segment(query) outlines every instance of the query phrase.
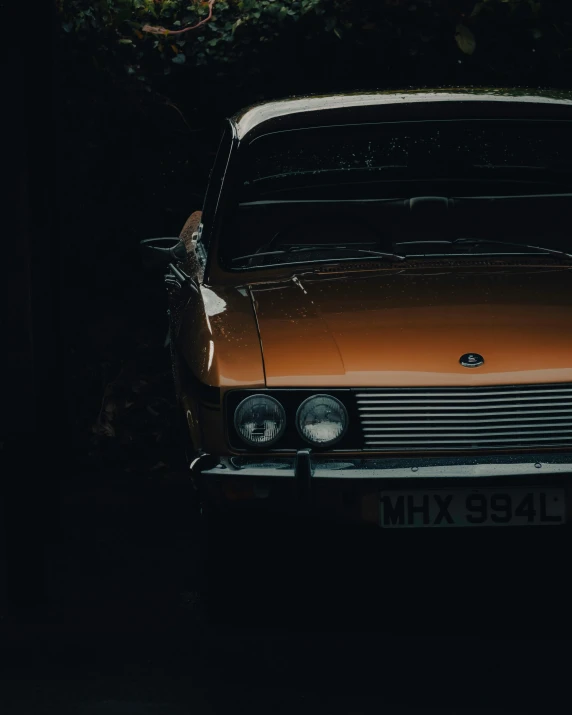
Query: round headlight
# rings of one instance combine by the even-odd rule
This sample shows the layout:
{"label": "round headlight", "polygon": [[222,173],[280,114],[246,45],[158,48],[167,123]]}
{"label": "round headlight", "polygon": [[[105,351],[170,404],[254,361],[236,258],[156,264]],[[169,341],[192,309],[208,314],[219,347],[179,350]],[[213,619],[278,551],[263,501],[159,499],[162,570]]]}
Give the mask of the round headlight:
{"label": "round headlight", "polygon": [[298,431],[305,440],[317,446],[329,446],[341,439],[347,429],[348,417],[345,406],[336,398],[326,395],[315,395],[305,400],[298,409],[296,419]]}
{"label": "round headlight", "polygon": [[280,403],[272,397],[265,395],[252,395],[244,399],[237,407],[234,416],[234,422],[237,432],[246,443],[252,446],[268,446],[276,442],[284,433],[286,422],[284,409]]}

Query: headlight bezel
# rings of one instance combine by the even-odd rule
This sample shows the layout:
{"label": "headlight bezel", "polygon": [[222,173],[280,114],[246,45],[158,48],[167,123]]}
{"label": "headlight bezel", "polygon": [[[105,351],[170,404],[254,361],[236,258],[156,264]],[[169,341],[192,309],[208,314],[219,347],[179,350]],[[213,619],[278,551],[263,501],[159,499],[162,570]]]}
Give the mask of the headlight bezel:
{"label": "headlight bezel", "polygon": [[[287,426],[287,413],[282,403],[272,395],[261,393],[253,393],[245,397],[236,405],[232,419],[234,428],[237,435],[247,447],[258,449],[263,449],[274,446],[284,436]],[[268,400],[278,406],[282,414],[282,426],[275,436],[270,440],[263,442],[253,442],[244,436],[239,428],[237,420],[240,408],[247,402],[257,398],[260,398]]]}
{"label": "headlight bezel", "polygon": [[[343,402],[333,395],[326,393],[317,393],[307,397],[301,402],[296,411],[295,418],[295,423],[296,429],[300,437],[314,448],[327,449],[336,445],[343,439],[347,432],[349,427],[349,415],[347,407]],[[326,442],[316,442],[307,437],[302,431],[300,423],[300,417],[303,407],[312,401],[325,398],[332,400],[338,404],[345,419],[343,428],[339,435],[333,439]]]}
{"label": "headlight bezel", "polygon": [[[222,402],[224,417],[224,438],[232,454],[255,454],[272,453],[295,454],[298,450],[311,448],[314,453],[326,452],[343,452],[361,450],[363,445],[359,416],[352,388],[342,387],[323,388],[288,387],[254,388],[246,387],[234,387],[225,391]],[[235,426],[234,416],[236,408],[247,397],[253,395],[267,395],[276,399],[282,405],[286,414],[286,429],[279,440],[268,447],[264,446],[252,446],[244,441]],[[331,446],[313,445],[301,437],[296,425],[296,414],[298,409],[307,398],[323,394],[335,398],[340,401],[346,410],[348,418],[348,427],[341,439]]]}

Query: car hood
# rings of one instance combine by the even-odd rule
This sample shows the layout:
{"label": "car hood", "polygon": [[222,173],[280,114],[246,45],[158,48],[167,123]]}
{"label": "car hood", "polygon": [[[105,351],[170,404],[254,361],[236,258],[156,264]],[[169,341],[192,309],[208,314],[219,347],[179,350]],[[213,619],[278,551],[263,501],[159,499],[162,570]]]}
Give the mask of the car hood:
{"label": "car hood", "polygon": [[[368,274],[364,272],[339,275],[303,275],[288,282],[250,286],[259,327],[267,386],[337,387],[506,384],[572,381],[572,275],[569,267],[531,266],[499,269],[395,268]],[[461,355],[478,352],[486,361],[478,368],[464,368],[459,362]]]}

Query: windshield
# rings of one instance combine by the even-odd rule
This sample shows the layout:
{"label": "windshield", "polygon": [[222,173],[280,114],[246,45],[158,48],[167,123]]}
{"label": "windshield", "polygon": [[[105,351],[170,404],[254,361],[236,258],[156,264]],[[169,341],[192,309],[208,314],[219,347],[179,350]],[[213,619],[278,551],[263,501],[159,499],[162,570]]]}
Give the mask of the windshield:
{"label": "windshield", "polygon": [[[241,149],[234,189],[234,203],[227,210],[220,241],[220,262],[232,270],[304,262],[363,259],[376,253],[403,256],[439,256],[464,253],[535,253],[531,246],[543,246],[563,251],[571,250],[566,230],[572,202],[572,164],[571,123],[566,121],[439,120],[312,128],[263,135]],[[490,239],[528,244],[523,250],[474,240],[470,249],[459,243],[443,244],[458,239]]]}

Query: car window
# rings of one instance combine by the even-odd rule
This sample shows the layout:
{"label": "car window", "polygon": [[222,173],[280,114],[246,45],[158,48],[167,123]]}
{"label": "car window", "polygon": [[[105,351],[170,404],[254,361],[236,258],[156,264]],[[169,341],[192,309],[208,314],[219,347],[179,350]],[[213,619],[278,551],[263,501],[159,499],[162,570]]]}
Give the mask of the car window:
{"label": "car window", "polygon": [[[562,232],[572,196],[572,123],[567,121],[445,121],[441,120],[322,128],[280,132],[261,136],[240,150],[235,197],[225,212],[220,241],[220,258],[225,267],[237,269],[339,257],[363,259],[367,251],[397,252],[412,255],[442,255],[449,250],[438,241],[469,237],[542,243],[570,251],[570,241]],[[421,196],[456,197],[453,211],[438,212],[429,219],[408,209],[407,200]],[[471,248],[471,252],[486,253],[508,252],[498,246],[480,244]],[[506,197],[490,206],[487,196]],[[518,200],[519,196],[536,196],[536,200]],[[559,193],[563,196],[546,200],[542,197]]]}
{"label": "car window", "polygon": [[572,125],[569,121],[462,120],[390,123],[342,127],[323,127],[267,134],[254,140],[244,153],[241,198],[247,200],[299,191],[323,194],[322,188],[325,183],[331,196],[341,196],[345,192],[356,196],[355,184],[360,184],[362,195],[387,195],[388,187],[378,186],[369,188],[363,183],[393,180],[413,180],[439,177],[443,179],[493,177],[514,170],[527,174],[556,172],[565,173],[572,171],[572,146],[569,138]]}
{"label": "car window", "polygon": [[216,210],[224,177],[225,170],[229,157],[232,141],[232,130],[227,126],[224,130],[220,141],[216,156],[210,175],[204,203],[201,221],[203,228],[200,235],[200,239],[206,250],[210,241],[211,233],[211,222]]}

